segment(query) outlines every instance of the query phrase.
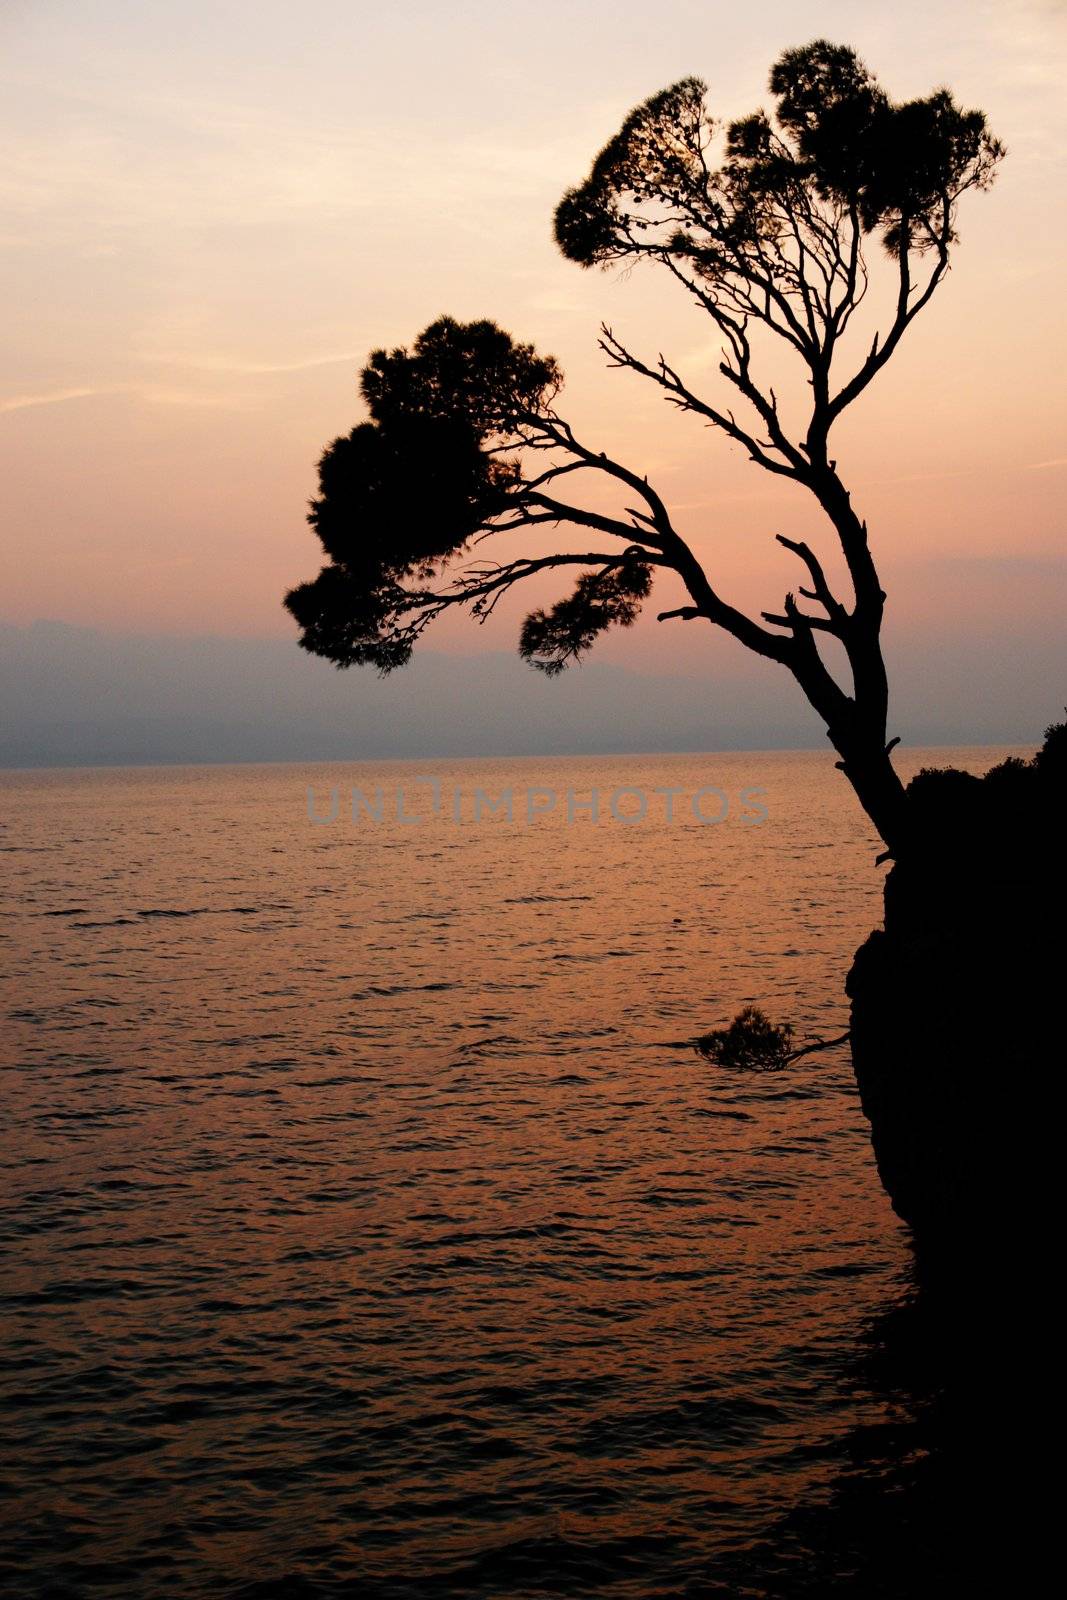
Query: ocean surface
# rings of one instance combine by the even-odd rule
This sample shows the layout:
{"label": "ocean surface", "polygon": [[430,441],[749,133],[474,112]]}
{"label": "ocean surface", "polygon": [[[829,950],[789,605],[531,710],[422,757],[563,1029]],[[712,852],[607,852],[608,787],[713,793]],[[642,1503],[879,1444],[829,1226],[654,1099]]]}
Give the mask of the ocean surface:
{"label": "ocean surface", "polygon": [[[842,983],[854,949],[881,917],[878,844],[827,753],[0,773],[0,970],[4,971],[2,1138],[3,1441],[0,1588],[20,1597],[533,1597],[901,1594],[914,1562],[929,1562],[936,1399],[907,1353],[912,1254],[878,1182],[845,1048],[769,1073],[716,1068],[682,1044],[753,1002],[804,1038],[837,1035],[848,1023]],[[902,771],[951,762],[982,772],[1006,751],[903,752]]]}

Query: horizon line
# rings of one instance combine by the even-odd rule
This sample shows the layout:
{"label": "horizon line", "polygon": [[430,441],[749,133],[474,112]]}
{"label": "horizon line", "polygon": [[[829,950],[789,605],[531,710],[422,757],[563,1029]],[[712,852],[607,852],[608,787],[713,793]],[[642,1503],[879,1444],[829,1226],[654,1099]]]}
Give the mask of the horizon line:
{"label": "horizon line", "polygon": [[[418,765],[432,762],[471,763],[651,759],[689,756],[703,759],[742,755],[808,755],[834,757],[834,751],[826,746],[788,746],[746,745],[717,749],[532,752],[521,754],[362,756],[243,760],[212,758],[197,761],[177,760],[128,761],[112,760],[73,762],[42,761],[28,765],[12,765],[0,759],[0,773],[11,774],[49,772],[185,770],[205,768],[254,768]],[[900,743],[895,748],[902,752],[983,750],[1017,752],[1040,749],[1040,742],[956,741]]]}

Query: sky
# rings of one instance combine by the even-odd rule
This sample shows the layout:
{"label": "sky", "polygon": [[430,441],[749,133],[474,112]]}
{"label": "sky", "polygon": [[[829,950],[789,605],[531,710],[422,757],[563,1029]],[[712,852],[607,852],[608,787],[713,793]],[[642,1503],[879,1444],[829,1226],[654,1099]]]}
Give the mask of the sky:
{"label": "sky", "polygon": [[[964,104],[981,106],[1010,151],[994,190],[964,203],[954,270],[889,367],[839,430],[839,467],[867,521],[888,592],[887,651],[895,680],[956,704],[963,683],[975,698],[957,733],[1033,739],[1033,662],[1049,675],[1048,719],[1067,698],[1062,621],[1067,589],[1062,506],[1066,464],[1064,294],[1067,8],[1063,0],[725,5],[714,0],[416,3],[106,0],[0,0],[3,363],[0,379],[0,618],[9,641],[41,619],[118,638],[294,643],[280,596],[321,564],[304,517],[321,448],[361,418],[356,375],[370,348],[407,342],[440,313],[490,317],[557,357],[567,373],[566,409],[588,438],[652,478],[724,593],[741,606],[776,609],[797,573],[772,536],[820,537],[819,517],[793,486],[778,486],[724,439],[679,416],[631,374],[606,371],[595,345],[599,321],[714,390],[718,342],[696,311],[653,272],[584,273],[558,256],[551,238],[551,211],[635,102],[684,74],[706,79],[712,111],[729,118],[767,102],[767,70],[781,49],[823,35],[855,46],[897,99],[947,84]],[[658,678],[730,675],[735,710],[762,704],[763,668],[711,631],[645,619],[597,647],[602,665]],[[491,678],[529,603],[517,595],[483,628],[450,616],[430,637],[433,652],[482,656]],[[1021,682],[1013,733],[1012,674]]]}

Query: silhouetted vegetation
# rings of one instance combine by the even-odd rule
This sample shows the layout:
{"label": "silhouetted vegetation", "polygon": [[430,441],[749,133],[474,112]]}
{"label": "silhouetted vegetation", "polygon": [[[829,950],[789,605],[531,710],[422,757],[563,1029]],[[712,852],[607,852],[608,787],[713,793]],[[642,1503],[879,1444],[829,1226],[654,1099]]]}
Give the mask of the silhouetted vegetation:
{"label": "silhouetted vegetation", "polygon": [[[629,468],[577,434],[558,409],[563,377],[556,363],[488,322],[436,321],[409,349],[373,353],[360,385],[371,417],[325,451],[310,519],[329,559],[319,576],[286,596],[305,648],[346,666],[368,662],[385,672],[403,664],[431,620],[457,605],[484,619],[513,586],[540,572],[575,567],[581,571],[571,594],[528,617],[519,639],[521,654],[550,675],[581,656],[609,626],[630,624],[661,571],[680,577],[690,601],[660,617],[710,622],[790,671],[819,715],[861,802],[894,854],[906,837],[906,806],[887,743],[888,690],[879,637],[885,600],[861,515],[854,509],[829,448],[833,425],[880,372],[948,272],[959,198],[989,186],[1003,152],[978,111],[960,109],[947,90],[896,104],[851,49],[818,41],[780,56],[769,78],[775,106],[722,127],[707,110],[704,84],[688,77],[637,106],[555,213],[556,238],[564,255],[585,267],[652,262],[688,294],[723,342],[719,376],[733,400],[700,396],[665,358],[641,358],[604,326],[600,342],[608,361],[657,385],[669,402],[725,434],[765,470],[805,488],[823,510],[846,565],[851,593],[838,597],[816,552],[803,541],[777,536],[802,565],[805,585],[757,620],[730,604],[674,525],[667,505],[639,466]],[[791,430],[759,368],[755,334],[770,334],[784,344],[811,396],[804,426]],[[851,354],[845,336],[870,287],[864,247],[873,238],[889,257],[892,285],[883,320],[865,354]],[[514,535],[565,527],[582,533],[573,550],[515,555]],[[621,504],[611,513],[567,491],[607,482]],[[842,683],[819,647],[827,637],[839,641],[848,667]]]}
{"label": "silhouetted vegetation", "polygon": [[770,1069],[783,1067],[789,1059],[793,1038],[793,1027],[789,1024],[773,1025],[759,1007],[750,1005],[743,1008],[726,1029],[713,1030],[695,1040],[695,1047],[700,1054],[720,1065],[731,1067]]}
{"label": "silhouetted vegetation", "polygon": [[953,768],[922,768],[907,788],[915,851],[947,851],[952,859],[982,847],[982,842],[997,834],[1008,835],[1017,830],[1041,830],[1051,811],[1058,811],[1067,799],[1067,723],[1054,724],[1045,729],[1043,747],[1029,760],[1011,756],[981,777]]}
{"label": "silhouetted vegetation", "polygon": [[748,1005],[741,1009],[727,1027],[712,1030],[691,1040],[672,1041],[670,1047],[689,1046],[705,1059],[721,1066],[746,1070],[779,1070],[803,1057],[843,1045],[849,1041],[849,1031],[830,1039],[810,1039],[800,1046],[795,1045],[793,1024],[774,1024],[758,1006]]}

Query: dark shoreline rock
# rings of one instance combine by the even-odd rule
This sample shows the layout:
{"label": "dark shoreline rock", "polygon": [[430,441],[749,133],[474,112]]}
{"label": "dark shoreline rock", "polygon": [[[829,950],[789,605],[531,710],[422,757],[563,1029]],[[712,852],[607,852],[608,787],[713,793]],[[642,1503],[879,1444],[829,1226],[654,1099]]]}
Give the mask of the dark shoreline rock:
{"label": "dark shoreline rock", "polygon": [[992,1232],[1018,1242],[1046,1210],[1051,1194],[1053,1141],[1058,1135],[1058,1072],[1065,1059],[1063,999],[1067,974],[1067,856],[1064,821],[1067,810],[1067,723],[1048,729],[1044,747],[1031,762],[1010,760],[980,779],[954,770],[922,772],[908,788],[912,842],[885,880],[885,928],[874,931],[857,952],[847,980],[854,1069],[881,1179],[897,1213],[910,1225],[921,1250],[964,1256],[971,1244],[988,1249]]}

